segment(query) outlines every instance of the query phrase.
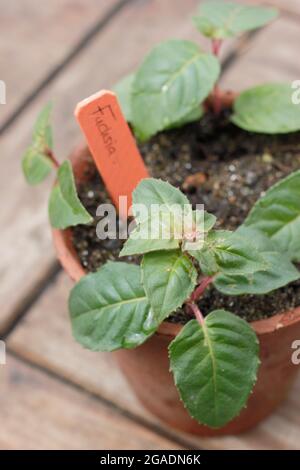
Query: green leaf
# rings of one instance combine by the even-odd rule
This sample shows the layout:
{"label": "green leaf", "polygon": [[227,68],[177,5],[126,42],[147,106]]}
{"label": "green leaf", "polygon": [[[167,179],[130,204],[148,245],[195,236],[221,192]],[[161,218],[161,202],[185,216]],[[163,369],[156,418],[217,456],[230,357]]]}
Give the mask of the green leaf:
{"label": "green leaf", "polygon": [[42,110],[39,115],[36,122],[34,127],[33,138],[33,144],[38,148],[45,149],[46,148],[52,149],[53,143],[52,134],[52,130],[50,124],[50,120],[52,108],[52,104],[48,103]]}
{"label": "green leaf", "polygon": [[52,147],[52,134],[50,124],[49,125],[51,110],[51,106],[49,103],[41,112],[38,117],[34,129],[33,136],[31,145],[29,146],[24,155],[22,162],[22,169],[27,182],[31,185],[35,185],[41,182],[46,178],[53,168],[53,164],[47,153]]}
{"label": "green leaf", "polygon": [[146,178],[141,181],[133,192],[132,196],[133,202],[132,211],[136,221],[138,223],[144,222],[154,216],[158,217],[163,212],[168,212],[175,217],[184,210],[187,212],[191,211],[191,206],[187,197],[177,188],[166,182],[159,179],[151,178]]}
{"label": "green leaf", "polygon": [[245,405],[255,383],[259,364],[258,351],[258,340],[252,328],[240,318],[224,310],[217,310],[209,314],[205,319],[204,325],[201,327],[196,320],[192,320],[184,326],[180,333],[172,342],[169,347],[169,352],[171,364],[171,369],[174,375],[175,383],[179,391],[182,401],[192,417],[201,423],[214,428],[223,426],[237,416]]}
{"label": "green leaf", "polygon": [[233,123],[245,130],[253,132],[271,134],[280,134],[293,132],[300,130],[300,107],[292,102],[292,92],[290,84],[280,83],[275,84],[267,84],[258,86],[247,90],[240,94],[234,103],[234,113],[230,119]]}
{"label": "green leaf", "polygon": [[165,129],[174,129],[183,127],[183,126],[196,121],[200,120],[204,113],[204,109],[203,106],[196,105],[195,109],[194,109],[178,121],[174,123],[173,123],[168,127]]}
{"label": "green leaf", "polygon": [[281,254],[274,252],[268,252],[264,254],[265,261],[269,263],[269,268],[265,271],[259,271],[255,273],[242,276],[243,275],[218,275],[214,282],[214,286],[221,292],[227,295],[239,295],[252,294],[259,295],[266,294],[286,285],[291,282],[298,280],[300,277],[299,271],[295,268],[293,264]]}
{"label": "green leaf", "polygon": [[[212,229],[216,222],[216,218],[214,215],[202,210],[197,209],[197,210],[192,211],[192,217],[186,221],[184,228],[184,239],[182,245],[182,250],[188,252],[201,250],[203,247],[206,234]],[[188,223],[191,219],[192,224]]]}
{"label": "green leaf", "polygon": [[146,253],[161,250],[170,250],[178,248],[180,241],[178,238],[174,238],[174,229],[172,225],[172,219],[166,214],[166,220],[162,212],[158,212],[155,216],[141,222],[131,233],[129,238],[124,244],[119,256],[128,256]]}
{"label": "green leaf", "polygon": [[242,5],[238,3],[221,1],[210,0],[202,3],[200,6],[198,15],[194,19],[196,26],[202,34],[210,38],[217,39],[223,39],[238,35],[244,31],[256,29],[266,24],[277,17],[278,11],[274,8],[258,6]]}
{"label": "green leaf", "polygon": [[120,104],[123,113],[128,123],[132,123],[132,107],[131,102],[132,88],[133,82],[135,78],[135,74],[131,74],[126,76],[116,84],[113,88],[113,90],[116,94]]}
{"label": "green leaf", "polygon": [[164,207],[163,209],[158,208],[154,211],[146,218],[139,221],[137,227],[130,233],[130,237],[125,243],[121,251],[120,256],[126,256],[145,253],[162,250],[170,250],[178,248],[185,235],[185,228],[192,230],[193,222],[191,206],[188,206],[188,210],[190,210],[190,214],[184,211],[180,206],[177,211],[173,207],[173,211],[170,211]]}
{"label": "green leaf", "polygon": [[178,189],[166,182],[159,179],[151,178],[146,178],[141,181],[133,192],[133,212],[136,219],[141,220],[145,218],[143,215],[139,216],[137,209],[135,206],[140,204],[150,211],[153,205],[159,205],[171,211],[175,208],[177,211],[177,206],[190,206],[190,203],[187,197]]}
{"label": "green leaf", "polygon": [[207,276],[213,276],[220,272],[220,268],[217,262],[214,250],[206,246],[205,242],[204,245],[202,249],[198,250],[189,250],[189,254],[193,257],[199,262],[201,269],[202,273]]}
{"label": "green leaf", "polygon": [[24,175],[28,184],[35,185],[43,181],[48,175],[51,171],[53,167],[51,160],[44,154],[39,152],[40,151],[31,146],[27,149],[22,161],[22,167]]}
{"label": "green leaf", "polygon": [[202,210],[197,209],[192,211],[192,219],[194,223],[194,229],[198,231],[200,231],[204,233],[208,233],[214,226],[217,220],[216,216],[207,212],[204,210]]}
{"label": "green leaf", "polygon": [[132,89],[132,115],[135,132],[139,139],[145,140],[160,131],[166,129],[182,120],[199,105],[210,93],[220,73],[220,66],[216,58],[210,54],[203,53],[197,45],[189,41],[177,40],[170,40],[160,44],[154,48],[146,58],[136,74]]}
{"label": "green leaf", "polygon": [[121,251],[120,256],[128,256],[162,250],[170,250],[178,248],[182,241],[181,250],[185,251],[200,250],[203,246],[205,233],[207,233],[214,224],[216,217],[204,211],[192,211],[192,207],[189,205],[184,208],[181,206],[174,207],[170,210],[164,206],[163,208],[152,211],[148,218],[142,219],[138,219],[138,225],[131,233],[129,238],[125,243]]}
{"label": "green leaf", "polygon": [[[117,97],[120,103],[122,111],[128,123],[132,123],[132,105],[131,101],[132,95],[132,86],[135,78],[135,74],[130,74],[125,77],[121,80],[113,87],[113,91],[117,94]],[[184,125],[200,120],[204,113],[203,107],[198,104],[195,108],[177,122],[171,124],[167,129],[171,129],[183,127]]]}
{"label": "green leaf", "polygon": [[163,181],[150,178],[142,181],[137,187],[133,193],[133,212],[137,226],[131,233],[120,254],[122,256],[145,253],[154,251],[176,249],[182,241],[182,251],[202,248],[204,233],[209,231],[215,223],[216,219],[213,215],[206,212],[197,210],[193,211],[188,199],[180,190]]}
{"label": "green leaf", "polygon": [[255,246],[247,237],[228,231],[211,231],[206,237],[203,249],[198,251],[192,251],[189,253],[197,259],[204,274],[209,275],[220,273],[228,275],[238,275],[251,274],[257,271],[267,270],[268,263],[255,247]]}
{"label": "green leaf", "polygon": [[89,274],[80,280],[72,290],[69,299],[69,309],[71,317],[74,338],[85,347],[94,351],[112,351],[122,348],[129,349],[137,347],[148,339],[155,331],[158,326],[154,319],[151,309],[140,280],[141,276],[140,268],[135,265],[117,262],[109,262],[94,273]]}
{"label": "green leaf", "polygon": [[195,287],[197,280],[197,272],[191,260],[179,250],[164,252],[156,252],[147,254],[143,257],[142,266],[142,281],[148,298],[154,313],[154,315],[158,322],[162,322],[167,316],[181,306],[188,299]]}
{"label": "green leaf", "polygon": [[293,173],[270,188],[263,197],[259,199],[250,212],[244,223],[245,226],[254,228],[269,237],[276,244],[279,251],[289,258],[295,261],[300,261],[300,170]]}
{"label": "green leaf", "polygon": [[57,183],[51,191],[49,203],[49,215],[51,224],[54,228],[63,229],[80,224],[88,224],[94,220],[81,203],[78,197],[74,180],[72,168],[70,161],[66,161],[58,168],[58,179]]}
{"label": "green leaf", "polygon": [[[205,211],[204,212],[204,227],[203,225],[204,231],[205,233],[209,232],[214,226],[216,222],[217,219],[216,216]],[[194,211],[195,214],[196,224],[199,219],[199,210],[195,210],[197,211]]]}
{"label": "green leaf", "polygon": [[229,295],[235,295],[254,294],[259,295],[266,294],[274,290],[284,286],[300,278],[300,273],[285,255],[278,252],[277,245],[260,232],[250,227],[241,226],[238,230],[239,235],[246,236],[254,242],[255,246],[263,257],[268,265],[266,270],[256,272],[245,275],[227,275],[221,274],[217,276],[214,282],[216,288],[223,293]]}
{"label": "green leaf", "polygon": [[148,178],[141,181],[133,193],[133,203],[132,210],[138,226],[131,233],[129,238],[124,245],[122,250],[119,256],[126,256],[136,254],[146,253],[152,251],[176,249],[179,245],[180,239],[177,232],[181,233],[183,216],[187,212],[192,211],[189,201],[186,197],[180,190],[161,180],[152,178]]}

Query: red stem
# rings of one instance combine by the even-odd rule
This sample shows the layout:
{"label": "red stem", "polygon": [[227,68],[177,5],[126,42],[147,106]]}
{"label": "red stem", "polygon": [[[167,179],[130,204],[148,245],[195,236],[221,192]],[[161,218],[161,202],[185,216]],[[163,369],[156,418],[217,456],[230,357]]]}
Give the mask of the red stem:
{"label": "red stem", "polygon": [[219,55],[222,44],[222,40],[220,39],[212,39],[212,52],[217,58]]}
{"label": "red stem", "polygon": [[[222,103],[220,94],[220,90],[217,83],[216,84],[213,91],[213,108],[215,115],[219,115],[222,109]],[[213,39],[212,42],[212,52],[218,59],[219,57],[220,51],[222,44],[222,40],[220,39]]]}
{"label": "red stem", "polygon": [[199,285],[198,285],[194,291],[191,296],[190,301],[194,302],[200,298],[203,294],[206,289],[209,285],[209,284],[213,282],[214,278],[214,276],[208,276],[204,278],[203,278]]}
{"label": "red stem", "polygon": [[194,314],[197,320],[201,326],[204,324],[204,318],[197,304],[193,303],[189,303],[188,305]]}
{"label": "red stem", "polygon": [[48,157],[52,162],[55,168],[58,169],[60,165],[60,163],[59,163],[51,149],[47,149],[46,152],[45,152]]}
{"label": "red stem", "polygon": [[208,276],[204,278],[203,278],[199,285],[197,287],[192,294],[188,302],[187,301],[187,305],[192,311],[200,325],[204,325],[204,318],[198,306],[195,302],[201,297],[208,286],[214,279],[214,276]]}

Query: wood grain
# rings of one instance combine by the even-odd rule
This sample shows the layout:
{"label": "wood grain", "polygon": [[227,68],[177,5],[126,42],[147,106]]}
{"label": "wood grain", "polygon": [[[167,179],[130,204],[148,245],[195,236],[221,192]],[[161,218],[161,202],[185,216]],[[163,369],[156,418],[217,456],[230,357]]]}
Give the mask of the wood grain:
{"label": "wood grain", "polygon": [[[105,353],[94,353],[84,349],[73,340],[67,310],[67,301],[68,293],[72,285],[65,274],[61,274],[22,321],[9,337],[8,344],[9,349],[44,368],[48,369],[92,392],[111,401],[143,419],[167,429],[164,425],[146,411],[139,403],[120,372],[113,358],[113,354]],[[173,435],[189,443],[191,447],[211,449],[300,449],[299,435],[300,429],[300,376],[288,399],[276,413],[252,431],[237,437],[231,436],[223,438],[207,439],[191,437],[174,431]]]}
{"label": "wood grain", "polygon": [[0,48],[0,61],[1,79],[7,83],[7,104],[0,107],[0,127],[18,104],[30,93],[34,90],[37,85],[63,60],[76,44],[96,23],[100,21],[111,8],[117,4],[118,0],[112,0],[108,2],[104,0],[53,0],[43,3],[43,6],[34,0],[24,0],[18,1],[2,2],[0,20],[1,37]]}
{"label": "wood grain", "polygon": [[112,408],[105,405],[98,400],[85,393],[81,393],[69,386],[51,378],[45,373],[33,369],[8,355],[6,366],[0,366],[0,383],[1,387],[0,410],[0,419],[2,424],[0,428],[0,449],[10,450],[15,449],[32,449],[36,450],[51,449],[65,450],[70,449],[113,449],[180,449],[179,445],[164,437],[157,434],[122,415]]}

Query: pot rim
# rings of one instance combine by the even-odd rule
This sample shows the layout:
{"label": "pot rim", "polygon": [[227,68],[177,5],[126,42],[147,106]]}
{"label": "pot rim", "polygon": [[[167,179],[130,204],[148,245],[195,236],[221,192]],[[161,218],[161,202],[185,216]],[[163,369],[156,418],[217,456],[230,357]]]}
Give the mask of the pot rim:
{"label": "pot rim", "polygon": [[[82,277],[88,273],[82,266],[72,243],[72,236],[71,229],[60,230],[52,228],[52,237],[57,256],[62,266],[71,279],[77,282]],[[269,334],[290,326],[300,321],[300,306],[285,312],[276,314],[268,318],[255,321],[249,323],[252,327],[258,336]],[[159,327],[156,333],[163,336],[174,337],[179,333],[184,325],[176,324],[164,321]],[[231,107],[234,100],[239,94],[231,91],[226,91],[222,93],[222,99],[224,107]],[[81,146],[71,154],[70,159],[74,161],[86,146]],[[208,98],[207,105],[211,107],[211,98]]]}

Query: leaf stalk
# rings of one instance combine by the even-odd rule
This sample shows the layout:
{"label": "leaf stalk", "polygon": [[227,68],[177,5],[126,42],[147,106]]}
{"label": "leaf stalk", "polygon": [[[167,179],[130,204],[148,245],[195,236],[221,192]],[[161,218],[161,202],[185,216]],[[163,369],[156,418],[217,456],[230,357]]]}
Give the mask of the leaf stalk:
{"label": "leaf stalk", "polygon": [[191,302],[191,303],[188,304],[189,307],[192,311],[195,316],[195,317],[201,326],[205,325],[204,324],[204,318],[201,311],[196,303]]}
{"label": "leaf stalk", "polygon": [[214,278],[214,276],[208,276],[204,278],[203,278],[199,285],[196,288],[192,294],[190,299],[193,303],[194,302],[200,298],[203,294],[208,286],[213,282]]}
{"label": "leaf stalk", "polygon": [[49,149],[46,149],[45,153],[49,159],[50,159],[53,164],[53,165],[57,170],[60,166],[60,163],[59,163],[51,149],[47,148]]}
{"label": "leaf stalk", "polygon": [[[216,116],[218,116],[220,113],[222,109],[222,103],[221,99],[220,90],[218,84],[216,83],[214,87],[213,94],[213,109]],[[215,57],[219,58],[220,51],[223,43],[224,42],[220,39],[212,39],[212,52]]]}
{"label": "leaf stalk", "polygon": [[196,288],[192,294],[187,304],[187,305],[191,310],[195,316],[195,317],[201,326],[204,324],[204,319],[203,315],[196,302],[203,294],[208,286],[213,282],[214,278],[214,276],[208,276],[204,278],[203,278],[199,285]]}

